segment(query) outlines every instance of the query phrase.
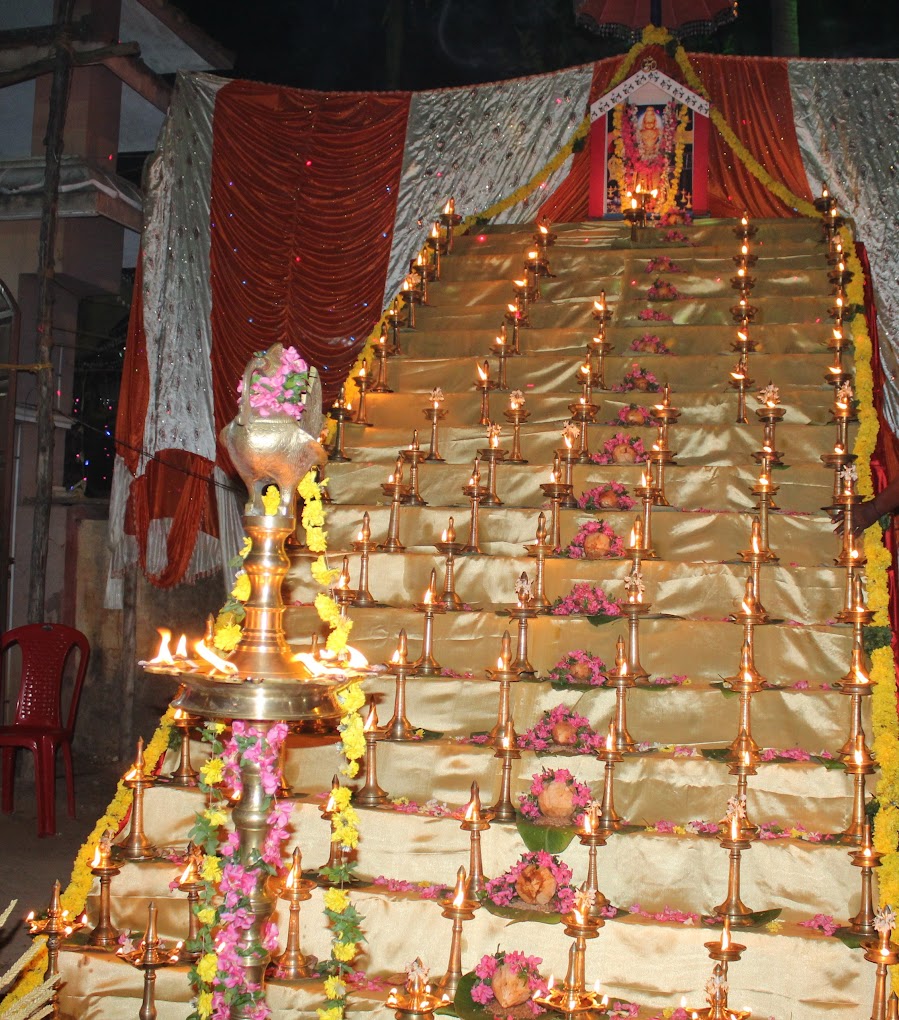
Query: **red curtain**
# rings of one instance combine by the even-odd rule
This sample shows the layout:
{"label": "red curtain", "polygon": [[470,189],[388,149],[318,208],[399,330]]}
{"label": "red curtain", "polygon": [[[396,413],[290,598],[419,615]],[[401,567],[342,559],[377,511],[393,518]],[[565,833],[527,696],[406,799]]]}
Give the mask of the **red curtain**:
{"label": "red curtain", "polygon": [[[234,81],[220,90],[215,107],[211,196],[212,359],[216,431],[234,416],[237,384],[250,354],[279,341],[293,345],[321,372],[326,402],[332,399],[380,314],[394,222],[410,98],[408,94],[329,94]],[[230,469],[221,447],[218,462]]]}
{"label": "red curtain", "polygon": [[143,319],[143,263],[139,254],[136,269],[131,308],[129,318],[128,333],[116,421],[116,452],[125,462],[132,474],[137,472],[143,440],[144,428],[149,398],[149,375]]}
{"label": "red curtain", "polygon": [[[691,53],[690,59],[712,101],[741,142],[770,175],[800,198],[812,199],[797,140],[786,59],[755,57],[746,58]],[[751,215],[772,217],[795,216],[795,212],[752,176],[713,127],[711,132],[709,156],[709,185],[710,211],[713,216],[735,216],[747,209]]]}

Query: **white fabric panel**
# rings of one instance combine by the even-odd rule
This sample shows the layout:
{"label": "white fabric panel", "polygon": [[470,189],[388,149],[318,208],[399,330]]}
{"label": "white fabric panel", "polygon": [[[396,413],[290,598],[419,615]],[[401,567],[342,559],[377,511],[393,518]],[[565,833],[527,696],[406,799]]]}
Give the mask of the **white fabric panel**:
{"label": "white fabric panel", "polygon": [[216,93],[225,81],[202,74],[180,74],[165,128],[149,169],[143,245],[144,273],[143,305],[151,394],[144,436],[145,451],[149,454],[173,448],[192,452],[212,461],[215,457],[211,368],[211,288],[209,263],[212,124]]}
{"label": "white fabric panel", "polygon": [[892,430],[899,435],[899,245],[895,242],[899,231],[899,61],[871,60],[845,60],[837,61],[790,61],[788,65],[797,136],[809,183],[817,195],[825,185],[837,199],[840,209],[856,221],[858,239],[867,245],[877,299],[885,384],[885,412]]}
{"label": "white fabric panel", "polygon": [[[211,371],[211,291],[209,261],[212,124],[216,94],[226,81],[207,74],[182,74],[178,76],[168,116],[147,173],[143,237],[143,312],[151,393],[137,475],[143,474],[148,460],[162,449],[181,449],[215,460],[215,443]],[[136,556],[136,544],[124,534],[124,515],[132,477],[120,457],[115,459],[110,510],[111,577],[115,577]],[[234,552],[221,550],[217,541],[199,542],[191,562],[190,578],[219,568]],[[148,542],[148,571],[153,575],[166,567],[165,537],[156,532]],[[219,499],[220,533],[232,537],[234,530],[233,500]],[[108,586],[108,600],[115,602],[119,585]]]}
{"label": "white fabric panel", "polygon": [[[456,212],[464,216],[488,208],[530,180],[566,143],[586,113],[593,66],[585,65],[551,74],[473,87],[415,93],[411,100],[402,173],[385,294],[388,300],[397,292],[406,273],[409,259],[422,247],[433,222],[450,195],[456,198]],[[551,184],[505,212],[496,222],[522,222],[534,217],[535,211],[561,179],[557,171]]]}

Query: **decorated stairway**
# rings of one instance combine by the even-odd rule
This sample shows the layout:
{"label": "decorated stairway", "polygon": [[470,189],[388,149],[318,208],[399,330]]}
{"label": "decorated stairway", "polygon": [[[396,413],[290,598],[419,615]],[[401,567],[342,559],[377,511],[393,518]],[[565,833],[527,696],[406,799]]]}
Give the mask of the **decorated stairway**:
{"label": "decorated stairway", "polygon": [[[616,639],[627,636],[627,619],[579,612],[575,596],[588,585],[613,602],[626,602],[638,495],[656,427],[634,423],[670,389],[670,404],[682,412],[667,433],[674,460],[664,471],[668,505],[652,509],[652,543],[658,558],[642,558],[643,599],[650,608],[639,624],[640,659],[647,674],[627,692],[627,725],[636,745],[614,768],[614,803],[624,823],[598,851],[598,887],[609,901],[597,939],[588,943],[586,972],[623,1016],[666,1017],[683,1002],[704,1007],[712,965],[704,945],[721,937],[708,919],[728,892],[729,854],[718,828],[738,787],[723,756],[738,734],[740,700],[723,681],[739,673],[744,629],[736,622],[750,570],[739,554],[750,545],[762,434],[753,394],[771,382],[786,413],[775,434],[784,465],[771,470],[778,508],[770,516],[769,543],[778,560],[761,565],[758,593],[771,620],[754,629],[754,664],[766,684],[752,699],[752,734],[762,749],[757,772],[748,777],[747,811],[760,831],[742,857],[741,894],[754,923],[731,932],[746,950],[729,971],[731,1010],[795,1020],[867,1015],[875,970],[838,931],[859,908],[860,878],[839,835],[852,820],[854,781],[838,757],[850,728],[849,700],[834,687],[851,666],[852,628],[835,622],[844,602],[846,569],[834,564],[841,544],[823,507],[833,501],[834,474],[819,459],[834,448],[834,389],[828,384],[831,291],[819,224],[808,220],[757,222],[753,336],[747,424],[738,424],[734,350],[734,224],[720,221],[645,233],[632,245],[626,226],[604,222],[554,226],[559,238],[548,253],[551,270],[520,334],[521,356],[507,359],[508,388],[489,391],[489,418],[502,426],[499,447],[511,447],[505,412],[516,389],[530,415],[520,429],[523,463],[499,462],[494,483],[501,506],[479,508],[479,554],[456,556],[453,583],[464,608],[433,617],[433,650],[440,674],[408,677],[406,711],[417,739],[377,742],[377,780],[390,798],[382,808],[360,808],[359,881],[351,891],[366,937],[347,1011],[390,1013],[384,999],[411,959],[421,956],[436,980],[446,967],[452,928],[437,901],[469,862],[470,834],[459,826],[475,781],[485,812],[500,793],[501,761],[487,735],[497,722],[500,684],[492,679],[506,629],[517,647],[516,586],[523,572],[534,579],[538,516],[551,510],[543,490],[581,390],[577,375],[594,332],[593,304],[603,290],[611,310],[604,388],[591,393],[600,410],[587,432],[592,461],[573,465],[573,495],[589,508],[560,510],[560,551],[545,558],[545,594],[556,607],[528,621],[528,656],[536,673],[511,682],[511,710],[521,755],[510,763],[514,804],[543,769],[565,769],[600,800],[607,768],[599,756],[616,710]],[[401,506],[396,530],[402,551],[370,553],[369,590],[379,606],[350,609],[353,645],[373,664],[389,664],[405,629],[410,662],[421,652],[426,594],[433,570],[442,592],[446,556],[435,548],[452,516],[459,542],[467,541],[473,461],[488,444],[476,369],[487,360],[497,381],[495,342],[531,232],[491,228],[457,239],[411,328],[399,332],[401,354],[388,361],[388,393],[367,393],[369,426],[346,424],[344,462],[328,464],[328,557],[334,568],[346,554],[352,587],[359,581],[358,536],[367,511],[373,544],[387,540],[391,508],[382,488],[416,431],[426,453],[430,426],[424,412],[440,394],[439,448],[446,461],[421,463],[418,488],[426,506]],[[284,772],[294,800],[290,823],[308,872],[328,858],[329,825],[320,812],[342,757],[334,737],[313,732],[290,736]],[[463,972],[498,947],[540,956],[543,977],[564,975],[570,942],[556,916],[483,904],[463,926]],[[141,974],[109,954],[81,949],[61,954],[63,1010],[82,1019],[137,1015]],[[125,864],[113,887],[113,920],[120,929],[143,929],[149,900],[158,902],[160,934],[183,939],[187,920],[185,896],[169,887],[179,867],[159,859]],[[480,835],[487,879],[506,873],[543,838],[582,884],[589,853],[571,829],[523,819],[494,823]],[[158,784],[145,794],[145,828],[157,847],[182,847],[204,795]],[[299,652],[318,625],[308,556],[301,551],[288,578],[286,630]],[[311,1013],[324,1002],[322,981],[271,980],[266,996],[276,1018]],[[188,1017],[191,993],[185,965],[160,969],[155,989],[160,1020]],[[303,951],[327,959],[330,941],[318,887],[300,913]],[[395,677],[383,668],[364,682],[383,725],[394,710]],[[613,556],[584,556],[591,521],[610,524]],[[561,743],[547,730],[574,714],[578,743]],[[614,486],[616,507],[595,509],[600,491]],[[280,900],[275,913],[283,943],[288,911]],[[672,300],[648,299],[661,280]],[[871,734],[867,697],[863,728]]]}

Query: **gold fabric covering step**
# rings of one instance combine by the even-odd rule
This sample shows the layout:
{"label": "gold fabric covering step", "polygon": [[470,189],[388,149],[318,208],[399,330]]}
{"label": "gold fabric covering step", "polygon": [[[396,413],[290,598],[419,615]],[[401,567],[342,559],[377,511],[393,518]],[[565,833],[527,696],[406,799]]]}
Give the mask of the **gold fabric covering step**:
{"label": "gold fabric covering step", "polygon": [[[713,220],[681,229],[690,244],[666,242],[663,231],[646,230],[634,246],[620,223],[553,225],[559,237],[549,254],[552,271],[521,335],[522,357],[508,361],[509,389],[521,388],[532,416],[521,430],[524,465],[500,464],[496,489],[505,506],[481,509],[480,555],[455,559],[455,591],[478,612],[449,613],[434,620],[434,655],[451,676],[408,678],[407,715],[424,739],[378,745],[378,779],[393,800],[388,809],[360,811],[359,886],[352,896],[365,921],[366,949],[356,964],[377,986],[351,993],[350,1012],[387,1020],[386,990],[416,954],[439,976],[447,959],[451,927],[411,883],[451,884],[470,847],[457,817],[477,779],[485,807],[497,793],[498,763],[491,748],[470,741],[496,723],[499,685],[485,678],[514,622],[496,612],[514,603],[516,578],[535,569],[523,546],[532,544],[562,426],[580,393],[574,377],[594,330],[593,301],[603,289],[614,315],[606,334],[614,349],[604,368],[611,388],[635,362],[671,384],[671,403],[683,413],[668,435],[678,463],[665,471],[669,507],[653,511],[653,537],[660,559],[642,564],[651,616],[640,623],[640,660],[651,677],[685,677],[669,688],[640,685],[628,692],[628,727],[641,748],[615,768],[615,807],[632,825],[599,850],[599,887],[624,913],[609,921],[587,951],[587,974],[613,997],[638,1001],[646,1019],[686,1000],[699,1007],[711,968],[703,946],[711,933],[699,923],[664,923],[647,917],[669,909],[700,916],[725,896],[729,859],[716,838],[687,827],[721,820],[737,784],[718,755],[737,735],[739,699],[722,691],[721,680],[737,673],[743,629],[726,620],[739,606],[750,570],[737,554],[748,546],[762,424],[735,424],[737,394],[727,386],[734,364],[733,223]],[[833,566],[840,544],[822,507],[831,501],[834,475],[818,459],[833,449],[832,390],[827,384],[830,292],[819,223],[761,221],[751,247],[757,256],[750,396],[769,381],[779,387],[786,414],[776,436],[788,467],[772,472],[781,511],[770,515],[770,540],[781,561],[761,571],[761,598],[773,621],[754,630],[755,665],[771,686],[752,697],[752,733],[762,747],[812,756],[837,753],[849,731],[849,700],[833,688],[850,666],[851,629],[833,622],[843,603],[846,569]],[[490,353],[530,241],[531,229],[494,227],[458,239],[412,329],[400,329],[401,356],[388,362],[392,395],[368,394],[369,428],[347,425],[345,447],[353,461],[326,466],[333,503],[327,525],[331,566],[347,555],[352,587],[359,581],[359,554],[350,551],[367,510],[374,543],[386,537],[388,513],[381,487],[416,428],[426,450],[429,390],[440,386],[445,397],[439,444],[447,463],[421,465],[420,491],[429,506],[401,510],[402,554],[371,553],[369,587],[382,608],[352,609],[352,641],[372,663],[388,663],[404,627],[412,659],[421,649],[423,617],[410,606],[421,599],[433,567],[442,581],[443,557],[433,547],[451,514],[463,542],[470,507],[463,493],[477,450],[486,446],[474,370]],[[732,1007],[781,1020],[838,1020],[868,1014],[874,972],[860,953],[801,924],[820,913],[844,923],[858,909],[859,879],[844,847],[832,842],[851,820],[853,777],[825,758],[763,761],[747,785],[752,821],[792,833],[792,838],[759,839],[742,857],[742,897],[754,910],[781,909],[783,924],[739,933],[747,952],[729,974]],[[594,626],[585,617],[544,615],[530,621],[528,653],[540,679],[513,684],[512,709],[519,736],[559,704],[578,711],[603,736],[616,708],[611,688],[555,689],[545,675],[569,652],[582,648],[614,665],[616,637],[628,631],[625,619]],[[303,734],[289,739],[285,777],[296,793],[291,824],[307,869],[325,863],[329,828],[318,812],[342,759],[334,736]],[[98,953],[62,953],[63,1009],[87,1020],[109,1020],[136,1013],[141,976]],[[163,937],[183,937],[187,922],[185,896],[167,891],[178,866],[156,861],[125,865],[113,888],[113,923],[140,929],[150,897],[159,902]],[[545,974],[563,975],[569,943],[557,925],[513,924],[481,908],[464,930],[463,968],[500,946],[541,956]],[[162,787],[148,791],[144,807],[146,832],[159,847],[183,846],[202,793]],[[549,599],[565,597],[577,581],[601,586],[611,598],[623,598],[630,560],[547,559],[545,583]],[[286,629],[293,651],[305,651],[318,627],[307,551],[297,551],[284,589]],[[542,767],[567,768],[599,794],[604,767],[593,755],[567,755],[523,749],[511,766],[513,801]],[[289,985],[274,981],[267,993],[276,1020],[312,1013],[324,1001],[320,981]],[[622,407],[657,403],[654,393],[595,391],[600,410],[589,437],[593,452],[620,427],[611,423]],[[494,825],[482,836],[487,877],[507,871],[525,849],[515,825]],[[190,1009],[185,967],[161,972],[157,986],[159,1020],[184,1020]],[[581,464],[574,467],[574,494],[614,480],[634,495],[643,467]],[[318,889],[301,910],[303,952],[327,958],[329,940]],[[626,541],[639,508],[627,511],[562,511],[563,547],[584,523],[602,515]],[[393,707],[394,679],[383,671],[365,683],[384,724]],[[646,291],[659,274],[682,293],[680,301],[648,302]],[[562,854],[579,883],[586,877],[587,852],[576,839]],[[672,355],[644,354],[628,349],[644,332],[664,339]],[[670,257],[684,273],[646,272],[650,258]],[[502,424],[509,392],[491,393],[491,416]],[[672,321],[641,321],[647,307],[671,316]],[[649,447],[656,430],[631,428]],[[278,904],[283,947],[287,911]]]}

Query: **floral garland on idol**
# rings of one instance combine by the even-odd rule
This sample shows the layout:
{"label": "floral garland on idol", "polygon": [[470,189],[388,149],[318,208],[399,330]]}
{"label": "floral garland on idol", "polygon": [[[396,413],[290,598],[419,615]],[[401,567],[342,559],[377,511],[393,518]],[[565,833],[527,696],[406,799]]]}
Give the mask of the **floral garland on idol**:
{"label": "floral garland on idol", "polygon": [[659,193],[652,211],[662,217],[676,208],[676,198],[683,169],[689,117],[687,106],[669,100],[662,113],[662,126],[657,156],[650,160],[645,160],[640,153],[637,141],[637,127],[638,107],[628,103],[617,104],[613,112],[614,150],[609,162],[609,176],[619,182],[622,211],[631,207],[626,178],[632,174],[635,190],[637,180],[647,189],[658,188]]}
{"label": "floral garland on idol", "polygon": [[[94,881],[90,865],[102,837],[108,832],[119,833],[127,822],[133,799],[133,791],[120,780],[113,798],[76,855],[69,883],[60,898],[61,907],[71,916],[78,916],[84,909]],[[46,939],[40,936],[34,941],[42,946],[40,952],[30,960],[13,988],[0,1003],[0,1016],[41,983],[46,973],[47,966]],[[144,751],[144,766],[147,773],[157,772],[161,767],[164,756],[170,745],[174,710],[169,708],[163,716],[157,729]]]}

